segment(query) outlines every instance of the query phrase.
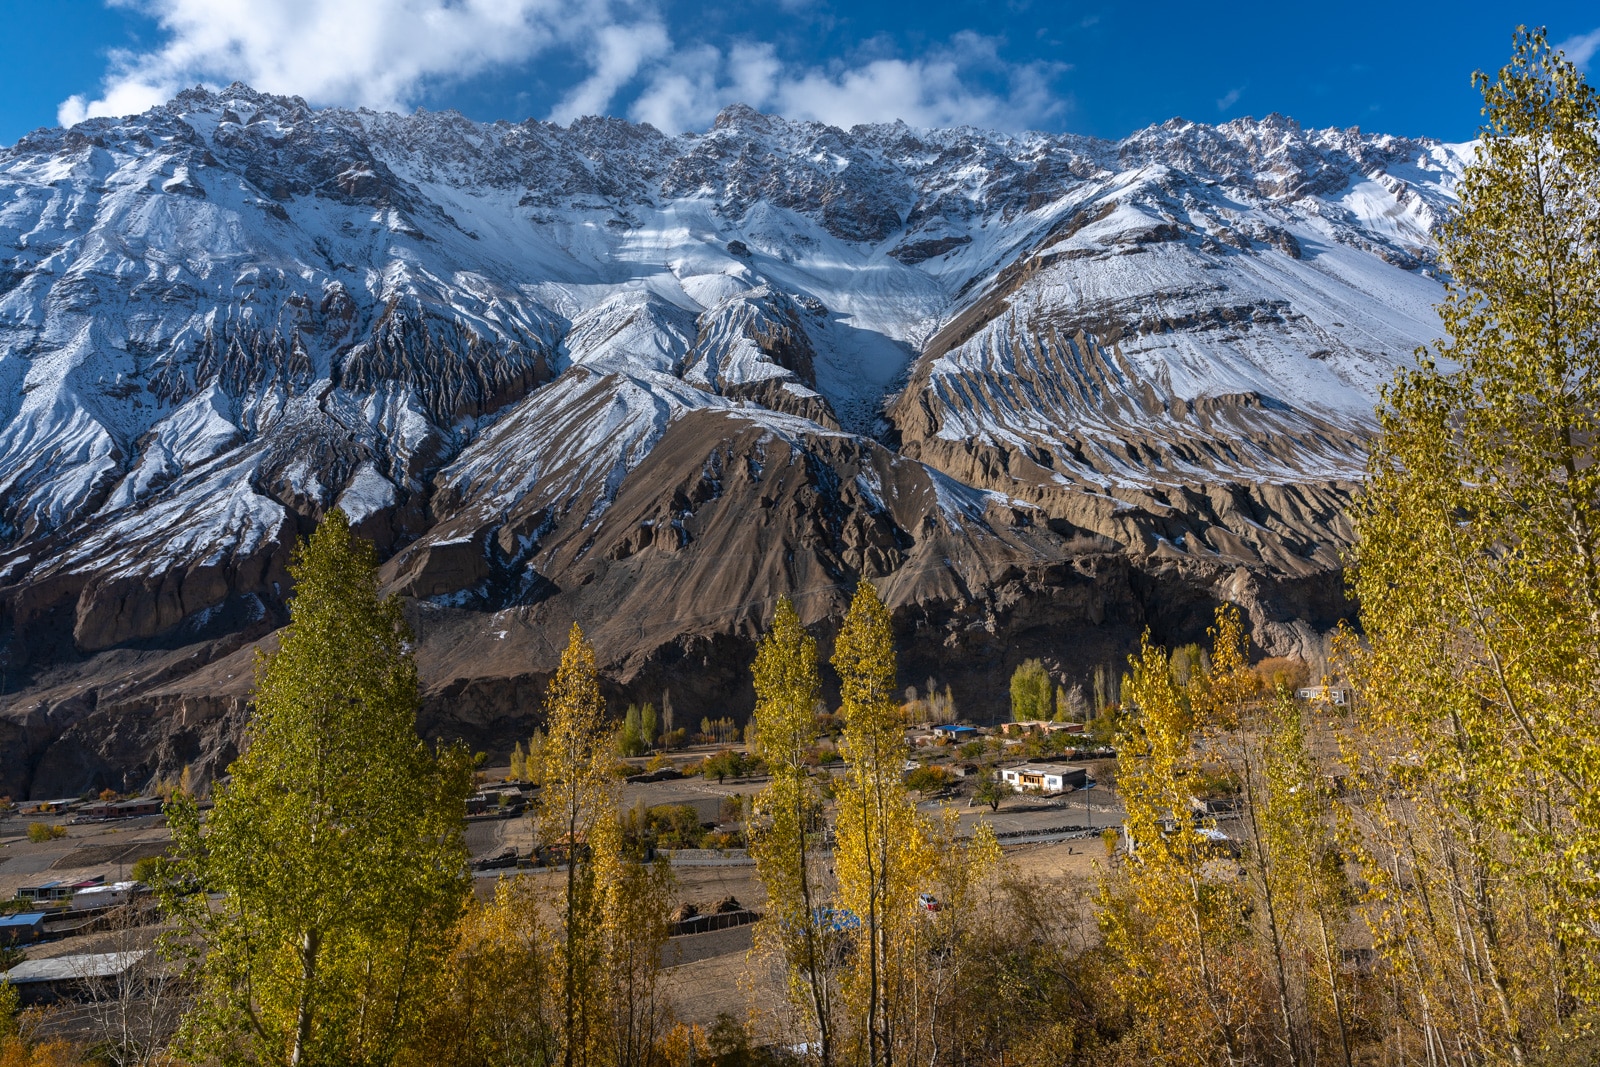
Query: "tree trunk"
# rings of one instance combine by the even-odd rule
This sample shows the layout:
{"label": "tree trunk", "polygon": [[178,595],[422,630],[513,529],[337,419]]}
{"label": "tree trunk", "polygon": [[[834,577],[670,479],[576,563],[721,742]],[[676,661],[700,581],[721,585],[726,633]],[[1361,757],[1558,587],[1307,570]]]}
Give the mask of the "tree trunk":
{"label": "tree trunk", "polygon": [[295,1038],[289,1061],[291,1067],[298,1067],[304,1062],[311,1035],[317,959],[320,945],[319,931],[307,930],[302,933],[300,954],[301,958],[302,984],[296,1014]]}

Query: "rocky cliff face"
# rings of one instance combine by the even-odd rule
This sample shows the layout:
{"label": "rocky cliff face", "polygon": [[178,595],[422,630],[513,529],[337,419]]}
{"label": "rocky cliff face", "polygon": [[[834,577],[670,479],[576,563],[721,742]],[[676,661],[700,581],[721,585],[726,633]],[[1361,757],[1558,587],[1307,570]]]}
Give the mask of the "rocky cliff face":
{"label": "rocky cliff face", "polygon": [[729,108],[706,134],[674,137],[616,120],[476,124],[456,115],[325,111],[236,85],[218,94],[195,89],[143,115],[30,134],[0,159],[0,791],[22,796],[137,785],[193,762],[204,775],[227,763],[247,715],[253,649],[284,621],[291,545],[334,505],[380,546],[388,590],[408,598],[426,688],[425,729],[497,748],[526,732],[573,618],[593,636],[616,698],[671,698],[683,722],[748,706],[751,644],[783,592],[826,638],[859,577],[877,581],[902,631],[906,681],[951,683],[968,713],[987,716],[1017,660],[1044,655],[1064,681],[1118,660],[1147,625],[1165,640],[1193,640],[1219,599],[1243,603],[1261,649],[1294,654],[1348,611],[1338,566],[1378,385],[1438,330],[1432,234],[1465,156],[1461,146],[1299,126],[1277,117],[1210,127],[1175,121],[1120,141],[875,125],[847,131]]}

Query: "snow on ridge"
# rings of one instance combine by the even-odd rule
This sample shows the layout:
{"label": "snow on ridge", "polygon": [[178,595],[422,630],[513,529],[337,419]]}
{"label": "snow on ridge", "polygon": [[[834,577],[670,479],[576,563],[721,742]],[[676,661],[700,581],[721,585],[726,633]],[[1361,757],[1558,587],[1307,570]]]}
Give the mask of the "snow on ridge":
{"label": "snow on ridge", "polygon": [[[848,432],[883,434],[883,401],[905,387],[919,349],[996,289],[1019,258],[1040,260],[995,319],[924,369],[940,438],[1037,449],[1086,442],[1085,462],[1058,451],[1058,471],[1132,483],[1232,476],[1291,480],[1359,469],[1360,454],[1318,437],[1324,423],[1359,435],[1381,382],[1437,329],[1432,231],[1448,209],[1468,148],[1347,130],[1304,130],[1282,119],[1156,126],[1121,141],[887,124],[844,130],[729,108],[704,135],[675,137],[618,120],[478,124],[454,113],[382,114],[327,109],[237,86],[187,92],[146,114],[31,134],[0,154],[0,472],[9,535],[96,520],[132,539],[147,508],[156,530],[187,521],[170,509],[210,485],[239,510],[196,512],[196,528],[271,527],[285,512],[259,478],[372,516],[434,483],[491,513],[530,499],[607,501],[677,417],[707,407],[790,436],[827,433],[815,422],[714,393],[772,384],[798,405],[822,395]],[[1263,399],[1249,426],[1202,427],[1190,407],[1247,393]],[[1142,434],[1176,441],[1161,470],[1128,458],[1127,441]],[[1069,339],[1074,329],[1123,332],[1090,360]],[[265,472],[260,456],[277,447],[323,449]],[[1291,452],[1227,438],[1247,429],[1279,434]],[[168,542],[200,553],[204,539],[172,534]],[[1061,235],[1104,204],[1105,214]]]}

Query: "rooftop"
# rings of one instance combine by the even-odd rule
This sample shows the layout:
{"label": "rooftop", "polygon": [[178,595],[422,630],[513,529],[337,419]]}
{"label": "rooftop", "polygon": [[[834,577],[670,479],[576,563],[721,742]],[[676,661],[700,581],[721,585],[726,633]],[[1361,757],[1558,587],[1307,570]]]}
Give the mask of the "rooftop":
{"label": "rooftop", "polygon": [[1087,767],[1080,765],[1049,763],[1031,763],[1003,769],[1010,771],[1021,773],[1052,775],[1067,775],[1082,772],[1087,773]]}
{"label": "rooftop", "polygon": [[26,961],[0,975],[0,980],[13,985],[108,977],[122,973],[132,967],[148,954],[148,950],[77,955]]}
{"label": "rooftop", "polygon": [[120,881],[115,883],[90,886],[79,890],[75,895],[83,896],[101,893],[123,893],[133,891],[142,884],[136,881]]}
{"label": "rooftop", "polygon": [[98,875],[90,878],[73,881],[54,880],[31,886],[25,886],[19,891],[23,893],[65,888],[80,889],[99,886],[104,884],[104,875]]}

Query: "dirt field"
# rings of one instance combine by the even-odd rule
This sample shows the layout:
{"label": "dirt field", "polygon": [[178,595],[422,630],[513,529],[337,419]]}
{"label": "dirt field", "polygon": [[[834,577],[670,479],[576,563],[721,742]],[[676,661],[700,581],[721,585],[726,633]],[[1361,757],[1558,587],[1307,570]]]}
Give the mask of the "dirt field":
{"label": "dirt field", "polygon": [[164,853],[170,840],[163,816],[154,816],[109,823],[66,825],[67,837],[38,844],[27,840],[28,826],[35,822],[56,825],[65,823],[60,815],[35,818],[7,817],[0,820],[0,899],[12,899],[21,887],[54,880],[71,881],[102,876],[109,882],[125,879],[137,859]]}
{"label": "dirt field", "polygon": [[[750,927],[673,939],[671,959],[684,960],[668,971],[668,987],[679,1018],[707,1025],[722,1011],[743,1019],[752,1006],[770,1007],[781,994],[778,976],[764,972],[761,962],[750,957]],[[1105,849],[1096,841],[1027,846],[1007,853],[1006,859],[1019,876],[1039,878],[1045,891],[1056,889],[1068,894],[1091,885],[1096,863],[1104,863]],[[703,874],[698,871],[679,871],[680,897],[705,899],[710,893],[728,890],[745,903],[761,892],[751,873],[741,879],[725,875],[721,878],[685,879],[685,874]]]}

